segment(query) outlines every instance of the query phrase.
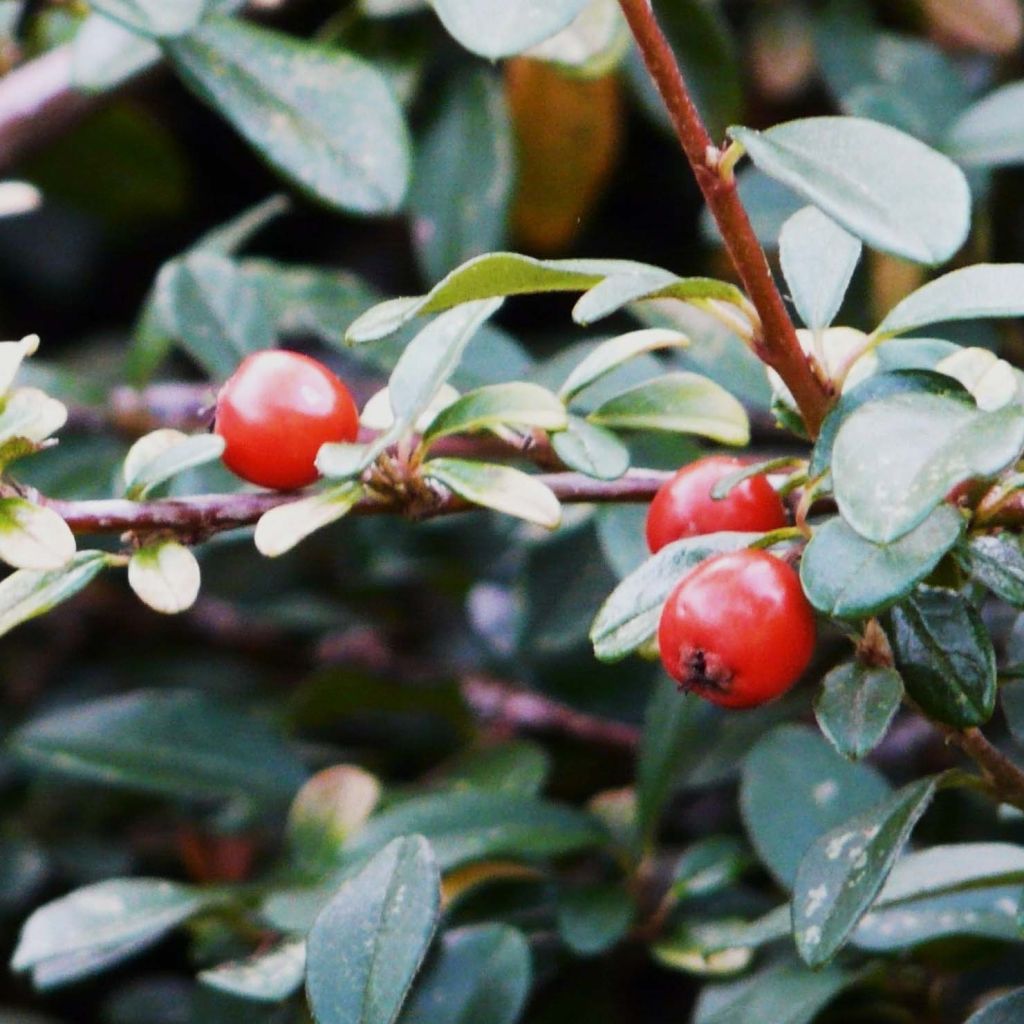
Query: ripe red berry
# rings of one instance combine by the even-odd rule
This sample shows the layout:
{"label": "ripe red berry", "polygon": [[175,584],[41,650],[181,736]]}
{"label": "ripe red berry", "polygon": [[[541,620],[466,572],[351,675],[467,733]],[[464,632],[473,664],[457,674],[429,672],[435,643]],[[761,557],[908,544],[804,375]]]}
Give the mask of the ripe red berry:
{"label": "ripe red berry", "polygon": [[675,588],[663,608],[657,635],[662,663],[681,688],[725,707],[740,708],[758,706],[785,693],[797,680],[809,663],[815,645],[815,619],[796,572],[787,564],[764,551],[745,549],[710,557],[685,576]]}
{"label": "ripe red berry", "polygon": [[649,508],[646,524],[646,534],[649,550],[654,554],[667,544],[682,538],[722,531],[765,532],[786,526],[785,510],[781,500],[764,475],[755,475],[737,485],[720,501],[711,497],[711,490],[718,481],[741,468],[745,463],[737,458],[725,456],[710,456],[683,467],[659,488]]}
{"label": "ripe red berry", "polygon": [[218,394],[214,431],[226,440],[223,458],[227,466],[244,480],[269,488],[288,490],[308,485],[318,478],[314,460],[323,443],[355,440],[358,434],[359,412],[347,388],[326,366],[306,356],[283,350],[266,350],[246,357]]}

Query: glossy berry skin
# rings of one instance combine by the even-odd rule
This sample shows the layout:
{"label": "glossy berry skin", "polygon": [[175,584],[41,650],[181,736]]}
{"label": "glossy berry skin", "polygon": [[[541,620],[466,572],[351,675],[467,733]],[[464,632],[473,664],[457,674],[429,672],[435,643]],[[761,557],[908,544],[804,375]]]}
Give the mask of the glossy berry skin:
{"label": "glossy berry skin", "polygon": [[267,488],[289,490],[309,485],[319,477],[314,461],[321,446],[328,442],[354,441],[358,435],[359,417],[355,402],[342,381],[320,362],[298,353],[281,350],[266,350],[246,357],[218,394],[214,431],[226,440],[223,461],[232,471],[245,480]]}
{"label": "glossy berry skin", "polygon": [[683,467],[659,488],[649,508],[646,524],[646,535],[649,550],[654,553],[673,541],[683,538],[722,531],[766,532],[786,526],[786,514],[781,500],[764,475],[752,476],[734,487],[725,498],[716,500],[711,497],[711,490],[717,482],[746,465],[742,459],[725,456],[710,456]]}
{"label": "glossy berry skin", "polygon": [[813,612],[804,594],[797,574],[788,564],[763,551],[745,549],[710,557],[685,576],[675,588],[663,608],[658,631],[658,642],[663,666],[684,691],[694,693],[718,705],[731,708],[749,708],[769,702],[789,690],[809,664],[814,649],[816,628]]}

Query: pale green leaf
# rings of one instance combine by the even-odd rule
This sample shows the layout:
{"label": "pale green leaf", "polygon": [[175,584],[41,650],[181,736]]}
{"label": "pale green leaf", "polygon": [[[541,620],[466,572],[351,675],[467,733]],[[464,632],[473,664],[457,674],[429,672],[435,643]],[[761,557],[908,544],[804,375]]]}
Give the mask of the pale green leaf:
{"label": "pale green leaf", "polygon": [[883,738],[901,704],[903,696],[903,683],[899,673],[890,668],[874,668],[856,663],[848,663],[837,667],[828,673],[822,682],[822,688],[815,701],[815,714],[820,728],[839,753],[853,760],[859,760],[872,751]]}
{"label": "pale green leaf", "polygon": [[597,479],[612,480],[620,478],[629,468],[631,455],[628,448],[614,433],[576,416],[570,416],[565,429],[551,435],[551,443],[555,453],[567,467]]}
{"label": "pale green leaf", "polygon": [[540,526],[552,529],[561,521],[561,507],[557,498],[547,485],[530,475],[507,466],[450,458],[439,458],[425,462],[423,472],[426,477],[439,483],[469,502],[520,518]]}
{"label": "pale green leaf", "polygon": [[589,386],[627,361],[641,354],[671,347],[687,347],[690,343],[688,336],[678,331],[658,328],[650,328],[630,332],[607,340],[589,352],[573,369],[559,389],[558,394],[563,400],[568,401]]}
{"label": "pale green leaf", "polygon": [[588,418],[592,423],[614,429],[650,430],[694,434],[732,445],[742,446],[749,442],[750,434],[749,423],[745,409],[728,391],[704,376],[684,371],[666,374],[655,380],[629,389],[603,403]]}
{"label": "pale green leaf", "polygon": [[504,0],[431,0],[432,5],[446,28],[457,41],[474,53],[492,59],[520,53],[550,37],[570,24],[582,10],[588,0],[521,0],[511,5]]}
{"label": "pale green leaf", "polygon": [[255,954],[246,960],[228,962],[201,972],[198,976],[200,981],[216,989],[245,999],[269,1002],[280,1002],[289,997],[301,987],[305,976],[306,944],[305,939],[292,939],[283,942],[267,951]]}
{"label": "pale green leaf", "polygon": [[1024,315],[1024,264],[978,264],[950,272],[928,283],[905,298],[888,313],[876,330],[882,337],[891,337],[932,324],[955,320],[1001,317],[1015,317]]}
{"label": "pale green leaf", "polygon": [[64,520],[54,510],[31,503],[23,498],[0,498],[0,560],[17,569],[45,571],[58,570],[67,565],[76,554],[76,544],[74,536]]}
{"label": "pale green leaf", "polygon": [[174,37],[190,32],[198,24],[208,4],[207,0],[112,0],[94,0],[90,6],[134,32],[151,37]]}
{"label": "pale green leaf", "polygon": [[827,328],[837,315],[861,255],[861,243],[815,207],[806,207],[783,224],[779,240],[781,265],[795,306],[807,328],[817,330]]}
{"label": "pale green leaf", "polygon": [[130,498],[140,499],[146,496],[153,488],[180,473],[220,458],[225,448],[224,438],[216,434],[187,435],[176,430],[164,428],[149,433],[135,442],[129,451],[124,464],[124,474],[126,489]]}
{"label": "pale green leaf", "polygon": [[310,497],[280,505],[264,513],[257,524],[254,539],[258,551],[266,557],[277,557],[285,553],[314,532],[340,519],[350,511],[363,495],[362,484],[346,482]]}
{"label": "pale green leaf", "polygon": [[925,264],[940,264],[954,255],[968,235],[971,205],[970,191],[963,173],[952,161],[899,130],[877,122],[851,117],[814,117],[785,123],[762,132],[740,127],[729,128],[730,135],[743,145],[758,168],[801,194],[840,225],[875,248]]}
{"label": "pale green leaf", "polygon": [[81,551],[63,568],[46,572],[31,570],[18,570],[0,582],[0,636],[22,623],[45,613],[83,589],[108,563],[108,554],[98,551]]}
{"label": "pale green leaf", "polygon": [[430,443],[446,435],[492,429],[505,425],[546,430],[563,430],[568,424],[564,403],[545,388],[525,381],[486,386],[463,396],[441,410],[433,419],[423,435],[424,442]]}
{"label": "pale green leaf", "polygon": [[1018,81],[994,90],[961,114],[948,131],[943,147],[947,153],[963,165],[970,167],[997,167],[1024,162],[1024,82]]}
{"label": "pale green leaf", "polygon": [[198,597],[201,581],[199,564],[190,550],[177,542],[168,540],[145,546],[133,552],[128,567],[128,578],[130,586],[140,600],[152,609],[163,614],[178,614],[190,608]]}
{"label": "pale green leaf", "polygon": [[[941,503],[954,485],[968,478],[992,476],[1017,459],[1024,444],[1024,408],[1012,405],[993,412],[982,412],[954,399],[926,393],[901,393],[867,403],[843,421],[834,444],[832,468],[835,495],[842,517],[862,536],[884,545],[912,531]],[[899,444],[886,443],[891,438],[899,438]]]}

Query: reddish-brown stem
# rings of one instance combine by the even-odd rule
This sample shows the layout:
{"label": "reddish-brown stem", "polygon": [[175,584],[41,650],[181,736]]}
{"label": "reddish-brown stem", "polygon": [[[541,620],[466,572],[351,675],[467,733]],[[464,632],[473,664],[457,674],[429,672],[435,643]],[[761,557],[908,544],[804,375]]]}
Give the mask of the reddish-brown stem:
{"label": "reddish-brown stem", "polygon": [[[165,531],[180,534],[183,538],[199,537],[254,524],[266,511],[306,496],[302,493],[249,493],[197,496],[184,499],[164,499],[136,502],[120,499],[65,501],[48,498],[31,490],[26,492],[30,499],[56,511],[76,534],[90,534]],[[573,472],[536,475],[536,479],[546,484],[563,503],[613,503],[650,501],[657,489],[670,474],[653,470],[632,470],[619,480],[601,481]],[[427,518],[467,511],[475,507],[455,495],[442,493],[429,507],[406,509],[399,503],[387,503],[366,499],[357,504],[350,514],[367,515],[408,511],[417,518]]]}
{"label": "reddish-brown stem", "polygon": [[761,332],[754,342],[759,357],[778,372],[795,398],[810,437],[815,437],[834,397],[804,352],[760,244],[741,201],[732,173],[720,173],[717,150],[692,100],[675,55],[657,21],[650,0],[618,0],[650,74],[669,113],[678,138],[720,232],[738,274],[761,320]]}

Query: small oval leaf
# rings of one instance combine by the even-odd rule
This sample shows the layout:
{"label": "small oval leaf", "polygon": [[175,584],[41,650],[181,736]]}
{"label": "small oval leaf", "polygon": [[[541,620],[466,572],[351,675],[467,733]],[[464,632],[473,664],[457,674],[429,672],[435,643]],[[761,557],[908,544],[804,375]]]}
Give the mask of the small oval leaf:
{"label": "small oval leaf", "polygon": [[729,392],[708,378],[689,372],[675,372],[626,390],[605,402],[588,417],[591,422],[610,428],[678,432],[708,437],[726,444],[741,446],[749,443],[750,433],[749,423],[745,409]]}
{"label": "small oval leaf", "polygon": [[897,662],[908,692],[930,717],[960,728],[982,725],[994,712],[997,694],[996,660],[990,636],[977,610],[960,593],[936,588],[923,588],[893,610],[891,638]]}
{"label": "small oval leaf", "polygon": [[551,441],[554,451],[566,466],[596,479],[611,480],[620,478],[629,468],[631,457],[627,447],[614,433],[576,416],[569,416],[566,429],[552,435]]}
{"label": "small oval leaf", "polygon": [[625,362],[641,354],[670,347],[684,347],[690,344],[689,336],[677,331],[659,328],[650,328],[629,332],[602,343],[587,354],[568,376],[557,394],[567,402],[580,392]]}
{"label": "small oval leaf", "polygon": [[70,562],[76,551],[75,537],[65,522],[55,511],[20,498],[0,498],[0,560],[18,569],[46,571],[59,569]]}
{"label": "small oval leaf", "polygon": [[564,404],[548,390],[538,385],[524,382],[513,382],[486,386],[463,396],[441,410],[424,432],[423,439],[426,444],[446,435],[491,429],[505,425],[558,431],[567,427],[567,416]]}
{"label": "small oval leaf", "polygon": [[889,668],[875,668],[850,662],[835,668],[826,675],[814,706],[819,727],[840,754],[852,760],[859,760],[871,752],[883,738],[902,701],[903,683],[899,673]]}
{"label": "small oval leaf", "polygon": [[258,551],[266,557],[274,558],[284,554],[312,533],[340,519],[350,511],[363,495],[362,484],[347,482],[307,498],[281,505],[264,513],[257,524],[254,539]]}
{"label": "small oval leaf", "polygon": [[511,515],[550,529],[556,528],[561,519],[561,506],[556,496],[545,484],[530,475],[510,467],[451,458],[437,458],[423,464],[423,472],[426,477],[439,483],[469,502]]}
{"label": "small oval leaf", "polygon": [[140,600],[152,609],[163,614],[177,614],[185,611],[193,605],[199,593],[201,582],[200,567],[195,557],[188,548],[174,541],[165,541],[144,547],[134,552],[129,562],[128,571],[129,584]]}

